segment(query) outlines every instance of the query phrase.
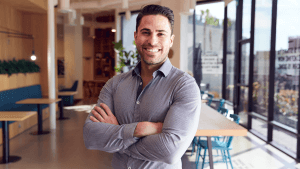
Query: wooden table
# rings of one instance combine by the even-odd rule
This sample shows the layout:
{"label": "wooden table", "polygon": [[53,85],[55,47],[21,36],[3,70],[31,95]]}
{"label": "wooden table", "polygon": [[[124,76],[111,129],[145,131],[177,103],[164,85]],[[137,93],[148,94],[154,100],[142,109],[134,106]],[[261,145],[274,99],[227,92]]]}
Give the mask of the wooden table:
{"label": "wooden table", "polygon": [[3,156],[0,160],[0,164],[4,164],[18,161],[22,158],[18,156],[10,156],[9,153],[9,128],[8,121],[22,121],[36,114],[36,112],[34,111],[26,111],[22,112],[18,111],[19,112],[9,111],[0,111],[0,121],[2,121],[2,126],[3,144]]}
{"label": "wooden table", "polygon": [[200,119],[199,122],[198,129],[195,136],[205,136],[207,137],[208,145],[209,156],[210,168],[213,169],[212,144],[211,141],[211,136],[246,136],[247,134],[247,129],[244,128],[238,124],[235,123],[235,122],[228,119],[226,117],[219,113],[214,109],[205,104],[202,104],[201,107]]}
{"label": "wooden table", "polygon": [[61,101],[63,99],[56,98],[58,99],[41,98],[30,98],[26,99],[16,102],[16,104],[36,104],[38,109],[38,131],[30,133],[33,135],[38,135],[47,134],[51,132],[49,131],[43,131],[43,127],[42,125],[43,121],[42,116],[42,104],[50,104]]}
{"label": "wooden table", "polygon": [[61,103],[60,101],[60,107],[59,105],[60,109],[60,117],[56,120],[65,120],[69,119],[68,117],[64,117],[63,111],[63,107],[64,103],[62,98],[60,97],[63,96],[70,96],[74,95],[78,93],[77,91],[61,91],[63,92],[58,92],[58,97],[62,99]]}

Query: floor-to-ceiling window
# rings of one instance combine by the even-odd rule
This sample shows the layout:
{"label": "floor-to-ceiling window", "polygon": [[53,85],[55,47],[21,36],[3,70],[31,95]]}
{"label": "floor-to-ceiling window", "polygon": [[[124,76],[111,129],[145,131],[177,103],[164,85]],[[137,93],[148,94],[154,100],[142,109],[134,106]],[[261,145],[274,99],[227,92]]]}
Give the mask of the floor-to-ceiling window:
{"label": "floor-to-ceiling window", "polygon": [[[291,131],[297,132],[298,114],[299,79],[300,61],[300,30],[299,32],[300,24],[300,1],[290,0],[278,0],[277,7],[277,14],[276,37],[275,65],[274,102],[274,120],[280,124],[284,125],[288,129]],[[273,141],[284,147],[290,151],[296,154],[297,145],[296,147],[297,142],[296,135],[281,129],[282,128],[275,127]]]}
{"label": "floor-to-ceiling window", "polygon": [[223,56],[223,33],[224,11],[224,2],[216,2],[218,3],[201,4],[197,5],[195,10],[196,14],[195,20],[195,45],[197,57],[201,59],[202,70],[197,70],[194,66],[194,71],[201,71],[201,80],[202,86],[201,90],[205,90],[210,92],[214,94],[215,98],[222,98],[222,70],[223,66],[222,62]]}

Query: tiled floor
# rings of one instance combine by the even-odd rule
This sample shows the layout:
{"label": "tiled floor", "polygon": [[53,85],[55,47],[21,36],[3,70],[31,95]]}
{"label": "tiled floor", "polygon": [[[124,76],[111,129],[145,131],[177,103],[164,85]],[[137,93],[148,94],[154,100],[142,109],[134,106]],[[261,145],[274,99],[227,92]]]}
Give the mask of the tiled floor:
{"label": "tiled floor", "polygon": [[[57,121],[57,126],[56,130],[51,130],[51,133],[47,135],[37,136],[30,135],[29,133],[36,130],[37,126],[33,127],[21,134],[10,140],[10,154],[13,155],[22,156],[21,160],[15,163],[7,164],[1,164],[0,169],[82,169],[88,168],[110,169],[112,154],[93,150],[88,150],[85,148],[82,136],[82,128],[87,115],[90,111],[97,100],[84,100],[73,106],[65,107],[65,116],[70,117],[70,120],[61,121]],[[233,141],[233,149],[231,152],[232,162],[235,169],[293,169],[297,168],[300,169],[300,164],[297,164],[293,159],[269,145],[249,133],[247,137],[235,137]],[[183,165],[183,169],[195,169],[195,154],[190,157],[190,152],[191,148],[189,148],[186,154],[182,157]],[[215,169],[226,169],[226,164],[220,164],[215,164]],[[45,130],[49,129],[49,119],[46,119],[43,126]],[[2,145],[0,148],[0,153],[2,156]],[[209,165],[205,165],[205,169],[209,169]]]}

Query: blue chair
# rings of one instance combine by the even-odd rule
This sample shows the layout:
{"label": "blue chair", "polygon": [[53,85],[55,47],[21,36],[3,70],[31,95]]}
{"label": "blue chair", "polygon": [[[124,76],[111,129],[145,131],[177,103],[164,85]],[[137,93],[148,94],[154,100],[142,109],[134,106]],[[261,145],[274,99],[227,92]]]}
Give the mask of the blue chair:
{"label": "blue chair", "polygon": [[212,101],[214,97],[214,95],[207,93],[208,97],[207,101],[208,99],[207,105],[210,106],[211,106]]}
{"label": "blue chair", "polygon": [[[60,96],[58,97],[63,99],[63,101],[64,105],[68,106],[73,105],[74,102],[73,95],[71,96]],[[76,80],[72,86],[71,88],[67,88],[60,90],[60,92],[69,91],[75,91],[73,92],[77,91],[78,84],[78,80]]]}
{"label": "blue chair", "polygon": [[220,107],[218,112],[226,117],[227,117],[228,111],[228,109],[221,107],[221,109]]}
{"label": "blue chair", "polygon": [[78,84],[78,80],[76,80],[73,84],[71,88],[67,88],[60,90],[60,92],[65,91],[76,91],[77,89]]}
{"label": "blue chair", "polygon": [[[231,145],[233,138],[233,136],[226,136],[220,141],[212,141],[212,149],[216,150],[220,150],[222,155],[222,160],[220,161],[216,161],[213,163],[218,163],[222,162],[223,163],[225,162],[228,169],[228,163],[226,162],[229,162],[232,168],[233,169],[233,166],[231,161],[231,157],[229,151],[230,150],[232,149]],[[199,160],[200,156],[203,159],[202,164],[202,169],[203,169],[205,163],[210,163],[207,161],[205,161],[206,153],[208,148],[206,140],[198,140],[197,146],[198,144],[197,154],[195,164],[196,162],[196,168],[198,168]],[[238,124],[239,124],[240,118],[239,116],[235,114],[231,114],[230,117]],[[204,153],[205,154],[201,155],[201,151],[202,147],[204,149]],[[217,156],[219,155],[215,155],[213,156]],[[227,151],[227,156],[226,154]]]}
{"label": "blue chair", "polygon": [[221,108],[225,107],[224,106],[225,100],[224,99],[220,99],[219,104],[217,111],[220,112]]}

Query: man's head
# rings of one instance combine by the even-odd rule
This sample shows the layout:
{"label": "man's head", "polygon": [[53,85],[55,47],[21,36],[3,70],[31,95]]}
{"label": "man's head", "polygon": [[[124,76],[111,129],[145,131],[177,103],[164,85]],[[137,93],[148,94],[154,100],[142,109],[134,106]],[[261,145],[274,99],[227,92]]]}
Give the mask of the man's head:
{"label": "man's head", "polygon": [[136,20],[136,31],[138,31],[138,28],[140,24],[142,18],[147,15],[160,15],[164,16],[168,18],[171,29],[171,35],[173,35],[174,21],[174,16],[173,12],[170,8],[158,5],[148,5],[144,7],[143,8],[139,13]]}
{"label": "man's head", "polygon": [[168,8],[157,5],[149,5],[144,7],[137,17],[137,23],[136,32],[134,32],[134,36],[138,52],[140,53],[142,63],[149,65],[161,65],[167,58],[169,51],[173,44],[174,37],[173,33],[174,19],[173,11]]}

